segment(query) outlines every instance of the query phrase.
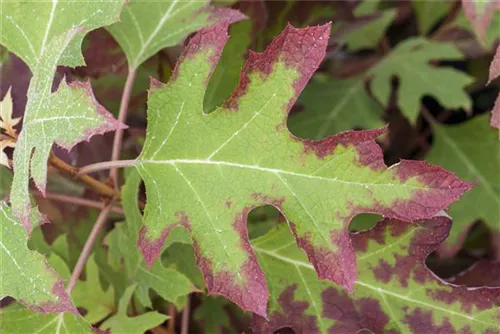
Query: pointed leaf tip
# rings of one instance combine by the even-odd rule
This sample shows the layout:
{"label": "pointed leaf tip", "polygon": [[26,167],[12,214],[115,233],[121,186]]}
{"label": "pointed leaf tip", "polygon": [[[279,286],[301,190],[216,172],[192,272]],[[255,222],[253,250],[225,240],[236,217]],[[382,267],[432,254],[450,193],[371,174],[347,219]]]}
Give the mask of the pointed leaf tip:
{"label": "pointed leaf tip", "polygon": [[251,51],[245,64],[242,70],[239,84],[230,97],[225,103],[226,108],[233,109],[238,109],[238,100],[247,92],[250,81],[250,75],[256,72],[265,77],[271,73],[277,61],[283,61],[285,65],[291,68],[295,68],[299,74],[293,85],[295,91],[295,95],[288,104],[289,110],[298,96],[320,64],[326,54],[326,49],[328,42],[331,25],[332,24],[328,23],[324,25],[302,28],[296,28],[289,24],[286,27],[269,45],[264,52],[260,53]]}

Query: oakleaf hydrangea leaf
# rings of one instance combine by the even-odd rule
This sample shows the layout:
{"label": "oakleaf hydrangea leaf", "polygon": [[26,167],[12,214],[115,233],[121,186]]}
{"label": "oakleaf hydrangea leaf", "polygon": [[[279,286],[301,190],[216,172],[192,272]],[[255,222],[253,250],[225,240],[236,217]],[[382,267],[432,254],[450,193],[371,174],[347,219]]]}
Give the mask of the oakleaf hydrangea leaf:
{"label": "oakleaf hydrangea leaf", "polygon": [[50,1],[3,1],[0,16],[2,23],[2,32],[0,36],[0,43],[5,46],[23,60],[29,67],[33,73],[39,61],[46,53],[50,42],[55,38],[77,27],[83,28],[75,34],[65,50],[57,50],[63,53],[58,56],[56,64],[74,67],[84,65],[84,60],[80,51],[83,38],[86,32],[113,23],[118,20],[124,1],[120,0],[74,1],[58,0]]}
{"label": "oakleaf hydrangea leaf", "polygon": [[500,288],[469,288],[452,285],[438,278],[425,265],[425,259],[446,237],[452,222],[447,217],[438,217],[433,219],[412,224],[395,220],[386,220],[379,223],[371,230],[350,235],[356,251],[359,275],[352,293],[347,293],[329,282],[319,280],[304,254],[296,245],[290,232],[283,225],[252,243],[272,288],[269,309],[269,321],[259,317],[254,317],[254,333],[271,333],[280,328],[289,327],[297,333],[359,333],[365,330],[375,333],[497,333],[500,329],[498,321],[500,314]]}
{"label": "oakleaf hydrangea leaf", "polygon": [[426,160],[447,168],[466,180],[477,181],[477,185],[471,191],[464,195],[460,203],[451,204],[448,212],[453,219],[454,223],[450,235],[446,240],[441,250],[443,255],[452,255],[459,250],[469,230],[476,220],[480,219],[496,234],[500,234],[500,172],[500,143],[497,132],[488,125],[488,115],[484,114],[473,118],[459,125],[441,125],[433,122],[434,142]]}
{"label": "oakleaf hydrangea leaf", "polygon": [[221,20],[239,21],[245,16],[236,10],[222,8],[218,9],[208,6],[208,0],[194,1],[167,0],[159,1],[152,1],[132,0],[124,8],[119,22],[107,28],[125,52],[130,69],[135,69],[146,60],[163,48],[177,44],[190,34],[200,29],[211,25]]}
{"label": "oakleaf hydrangea leaf", "polygon": [[150,288],[155,290],[161,297],[170,302],[177,303],[181,297],[183,297],[194,291],[195,287],[186,276],[174,269],[164,267],[161,262],[157,262],[150,269],[146,266],[137,247],[137,242],[140,228],[142,224],[142,218],[137,205],[138,199],[138,190],[141,179],[137,171],[133,170],[128,176],[125,184],[122,189],[122,201],[127,221],[123,223],[116,224],[115,228],[108,236],[108,242],[114,240],[111,244],[113,248],[116,248],[120,258],[123,258],[128,279],[137,283],[137,287],[135,293],[141,303],[147,307],[153,307],[149,295]]}
{"label": "oakleaf hydrangea leaf", "polygon": [[[79,26],[69,22],[71,30],[62,30],[62,33],[52,37],[51,33],[45,36],[47,40],[42,43],[41,51],[27,60],[33,74],[28,91],[28,99],[24,115],[23,128],[19,136],[14,153],[14,177],[11,197],[13,213],[20,218],[27,231],[31,229],[28,213],[30,209],[28,188],[30,175],[39,190],[45,194],[47,162],[53,143],[69,150],[80,141],[87,140],[94,135],[116,130],[125,126],[118,122],[96,101],[89,84],[76,82],[68,84],[63,80],[56,92],[51,92],[52,82],[57,65],[63,63],[64,57],[69,55],[75,58],[81,56],[81,50],[73,50],[66,54],[71,43],[87,29],[85,23]],[[47,26],[40,23],[32,27],[37,21],[16,20],[26,13],[37,10],[38,6],[42,4],[50,8],[51,4],[44,2],[23,2],[16,6],[17,2],[7,2],[2,8],[3,21],[8,21],[23,34],[21,39],[17,34],[2,34],[2,43],[15,51],[20,51],[16,48],[31,50],[26,42],[38,40],[41,28]],[[101,25],[108,24],[117,18],[117,13],[121,7],[120,3],[114,2],[104,5],[100,2],[75,2],[66,10],[65,6],[57,7],[58,2],[53,0],[52,7],[57,12],[58,8],[65,11],[65,15],[79,16],[78,7],[73,6],[80,4],[82,11],[90,11],[89,18],[95,11]],[[93,22],[92,28],[98,27],[98,22]],[[48,20],[55,20],[54,16],[49,16]],[[51,25],[46,27],[52,31]],[[89,22],[83,18],[83,22]]]}
{"label": "oakleaf hydrangea leaf", "polygon": [[0,326],[2,334],[52,334],[56,333],[61,334],[94,334],[90,326],[81,316],[71,313],[55,313],[47,315],[34,312],[21,306],[20,304],[15,303],[0,310]]}
{"label": "oakleaf hydrangea leaf", "polygon": [[83,307],[86,311],[84,318],[91,323],[96,323],[102,320],[112,313],[113,313],[115,302],[114,298],[115,294],[113,287],[110,285],[107,290],[103,289],[100,281],[98,265],[95,260],[95,254],[92,254],[87,261],[85,269],[85,280],[79,280],[72,291],[72,296],[74,303],[79,307]]}
{"label": "oakleaf hydrangea leaf", "polygon": [[426,95],[434,97],[445,107],[452,109],[463,108],[467,110],[471,110],[471,100],[464,88],[473,82],[473,78],[466,74],[451,68],[442,68],[431,65],[430,61],[441,60],[460,60],[464,56],[451,44],[446,44],[432,41],[422,38],[407,39],[394,48],[392,52],[367,74],[373,76],[371,88],[374,95],[384,106],[388,105],[391,94],[393,77],[398,77],[399,85],[397,92],[397,104],[405,116],[412,122],[416,121],[420,109],[421,99]]}
{"label": "oakleaf hydrangea leaf", "polygon": [[305,250],[321,278],[332,280],[351,290],[357,275],[355,257],[346,227],[353,216],[362,212],[373,212],[408,220],[432,216],[455,200],[472,186],[445,171],[422,162],[404,161],[387,169],[384,163],[381,149],[373,140],[386,130],[346,132],[319,141],[303,140],[291,135],[286,126],[289,109],[324,57],[329,34],[329,25],[298,29],[288,26],[268,47],[262,54],[251,52],[243,68],[239,84],[224,105],[211,113],[204,114],[202,105],[208,80],[218,60],[227,38],[228,22],[224,22],[196,34],[186,47],[167,86],[153,80],[148,102],[148,126],[145,145],[136,165],[145,183],[147,198],[144,219],[138,242],[146,262],[151,266],[160,253],[165,240],[174,227],[182,226],[188,229],[192,238],[198,265],[203,273],[209,293],[223,295],[245,309],[265,316],[268,294],[265,279],[248,239],[246,222],[248,213],[252,208],[268,204],[277,207],[286,217],[300,247]]}
{"label": "oakleaf hydrangea leaf", "polygon": [[63,282],[41,254],[29,249],[26,244],[27,240],[26,233],[21,225],[17,222],[12,214],[10,209],[3,201],[0,205],[0,225],[1,230],[0,237],[0,299],[9,296],[13,298],[35,311],[43,313],[63,312],[67,311],[77,313],[76,309],[72,304],[68,296],[64,290]]}
{"label": "oakleaf hydrangea leaf", "polygon": [[500,11],[500,2],[497,0],[487,0],[483,1],[473,0],[462,0],[462,5],[465,15],[474,28],[477,33],[481,39],[484,39],[489,26],[494,15],[495,11]]}
{"label": "oakleaf hydrangea leaf", "polygon": [[446,1],[433,1],[418,0],[412,1],[413,9],[416,17],[420,34],[424,35],[430,32],[437,22],[444,17],[448,13],[452,6],[454,2]]}
{"label": "oakleaf hydrangea leaf", "polygon": [[[489,79],[488,83],[494,80],[500,76],[500,45],[496,51],[494,58],[491,63],[489,73]],[[490,123],[492,125],[490,126],[500,129],[500,92],[493,107]]]}
{"label": "oakleaf hydrangea leaf", "polygon": [[362,76],[354,78],[340,79],[322,74],[316,74],[300,96],[298,103],[305,108],[289,118],[288,125],[292,133],[300,137],[320,139],[341,131],[350,130],[357,127],[367,129],[379,128],[383,126],[382,116],[384,112],[378,103],[369,96],[365,88],[365,81]]}
{"label": "oakleaf hydrangea leaf", "polygon": [[135,284],[128,287],[123,295],[120,299],[117,313],[105,321],[100,327],[101,329],[105,330],[110,329],[111,333],[130,334],[142,334],[164,322],[168,318],[167,316],[155,311],[149,312],[133,317],[128,317],[127,312],[128,306],[130,302],[136,286]]}

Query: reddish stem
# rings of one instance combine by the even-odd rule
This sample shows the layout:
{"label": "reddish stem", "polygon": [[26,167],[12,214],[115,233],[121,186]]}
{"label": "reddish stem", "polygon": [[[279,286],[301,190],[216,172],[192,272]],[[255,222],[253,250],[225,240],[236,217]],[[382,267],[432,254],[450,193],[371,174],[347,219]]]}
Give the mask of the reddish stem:
{"label": "reddish stem", "polygon": [[100,213],[95,223],[79,257],[75,267],[71,275],[68,285],[66,289],[67,294],[70,295],[72,290],[73,289],[81,274],[95,242],[100,231],[104,225],[111,210],[113,204],[112,200]]}
{"label": "reddish stem", "polygon": [[[134,69],[129,69],[129,71],[125,85],[121,100],[119,114],[118,119],[121,123],[125,123],[126,121],[128,109],[129,104],[133,85],[136,73]],[[124,130],[119,128],[115,133],[113,144],[112,151],[111,161],[115,161],[119,159],[121,150]],[[116,189],[118,186],[118,172],[116,168],[112,168],[110,172],[110,176],[113,181]]]}

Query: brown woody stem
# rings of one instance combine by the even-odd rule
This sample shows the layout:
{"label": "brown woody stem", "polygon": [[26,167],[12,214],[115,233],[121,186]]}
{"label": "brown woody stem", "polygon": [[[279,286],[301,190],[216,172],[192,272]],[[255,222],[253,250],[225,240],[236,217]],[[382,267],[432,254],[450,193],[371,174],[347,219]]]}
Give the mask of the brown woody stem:
{"label": "brown woody stem", "polygon": [[[106,207],[105,203],[99,201],[95,201],[83,198],[81,198],[60,194],[47,192],[44,197],[41,193],[34,192],[35,196],[61,202],[73,204],[81,206],[93,208],[102,210]],[[124,213],[123,209],[117,206],[113,206],[111,209],[111,212],[123,215]]]}
{"label": "brown woody stem", "polygon": [[101,195],[111,198],[120,199],[120,192],[106,184],[95,179],[90,176],[86,175],[79,175],[80,168],[75,167],[70,165],[65,162],[54,155],[52,153],[48,162],[60,171],[74,179],[79,181],[83,183]]}

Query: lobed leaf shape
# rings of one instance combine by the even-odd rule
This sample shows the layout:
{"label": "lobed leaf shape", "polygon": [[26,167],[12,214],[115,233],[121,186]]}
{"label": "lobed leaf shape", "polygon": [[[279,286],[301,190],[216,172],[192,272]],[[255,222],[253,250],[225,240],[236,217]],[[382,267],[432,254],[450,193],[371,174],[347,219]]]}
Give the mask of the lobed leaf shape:
{"label": "lobed leaf shape", "polygon": [[493,17],[495,11],[500,11],[500,2],[497,0],[487,0],[483,1],[471,0],[462,0],[462,6],[466,17],[469,21],[481,39],[483,39],[486,37],[486,33]]}
{"label": "lobed leaf shape", "polygon": [[142,224],[142,219],[141,214],[137,206],[138,200],[138,190],[141,180],[139,173],[134,169],[127,177],[125,185],[122,188],[122,202],[127,222],[116,224],[114,229],[107,235],[107,242],[109,246],[115,254],[113,258],[118,258],[113,262],[119,262],[122,258],[124,263],[128,282],[132,281],[136,283],[135,295],[144,307],[152,307],[152,303],[149,296],[150,289],[155,290],[162,298],[179,306],[181,298],[196,290],[192,282],[184,275],[175,269],[166,267],[160,262],[155,263],[151,268],[147,267],[141,256],[140,250],[136,247],[140,228]]}
{"label": "lobed leaf shape", "polygon": [[452,2],[444,1],[421,1],[417,0],[412,2],[413,10],[415,14],[417,21],[418,28],[421,35],[425,35],[432,31],[432,30],[440,20],[447,15],[451,8],[453,4]]}
{"label": "lobed leaf shape", "polygon": [[162,49],[179,43],[190,34],[202,28],[207,27],[222,20],[238,21],[246,17],[236,10],[208,6],[209,0],[186,1],[178,0],[146,1],[138,0],[132,0],[125,6],[120,18],[120,22],[112,25],[107,29],[116,40],[125,53],[130,69],[136,70],[142,63]]}
{"label": "lobed leaf shape", "polygon": [[440,249],[441,255],[446,256],[451,256],[459,250],[465,240],[468,232],[476,220],[481,220],[487,225],[494,235],[500,236],[500,190],[498,186],[500,182],[500,143],[497,132],[488,125],[488,115],[484,114],[473,118],[459,125],[443,125],[436,123],[432,124],[434,135],[434,142],[426,160],[455,172],[458,176],[471,181],[476,181],[477,185],[471,191],[464,195],[459,204],[455,203],[451,205],[448,212],[453,219],[454,223],[449,236]]}
{"label": "lobed leaf shape", "polygon": [[[96,101],[89,83],[74,82],[69,85],[63,80],[56,92],[51,92],[52,83],[57,65],[66,64],[68,59],[76,59],[81,56],[81,51],[70,48],[88,29],[111,23],[115,20],[123,2],[111,1],[105,4],[99,1],[86,1],[60,3],[53,1],[51,15],[47,18],[49,22],[45,25],[40,16],[40,20],[27,21],[24,15],[31,17],[33,11],[43,11],[44,7],[51,8],[47,2],[7,2],[2,8],[2,20],[10,22],[7,28],[20,30],[21,38],[16,34],[2,34],[2,43],[27,61],[33,74],[28,91],[28,99],[24,115],[23,128],[19,136],[14,153],[14,177],[11,195],[13,213],[20,218],[27,231],[31,230],[29,219],[30,208],[28,187],[30,175],[39,190],[45,194],[47,162],[53,142],[68,150],[81,141],[90,139],[93,135],[124,128],[124,125],[118,122]],[[45,29],[39,52],[29,54],[30,45],[39,45],[40,32]],[[87,19],[74,21],[81,13],[89,15]],[[64,19],[61,15],[72,15],[72,19]],[[51,23],[50,20],[59,20],[63,23]],[[55,31],[63,33],[54,35]],[[96,22],[93,18],[100,18]]]}
{"label": "lobed leaf shape", "polygon": [[466,74],[451,68],[441,68],[431,65],[430,61],[441,60],[458,60],[464,57],[452,44],[436,42],[421,38],[412,38],[404,41],[397,45],[389,55],[369,71],[368,75],[373,77],[370,86],[375,97],[385,106],[389,104],[392,88],[392,79],[396,76],[399,80],[399,86],[397,92],[397,105],[403,113],[412,123],[416,121],[420,107],[422,98],[426,95],[434,97],[445,107],[451,109],[463,108],[467,110],[471,110],[471,100],[464,88],[473,82],[473,78]]}
{"label": "lobed leaf shape", "polygon": [[70,299],[64,290],[63,282],[54,269],[50,266],[42,255],[28,248],[26,234],[19,222],[14,218],[9,207],[4,202],[0,202],[0,225],[1,230],[0,237],[0,299],[9,296],[33,310],[41,313],[70,312],[77,314],[77,310],[72,304]]}
{"label": "lobed leaf shape", "polygon": [[[500,46],[498,46],[494,58],[491,63],[489,73],[489,77],[488,84],[500,76]],[[490,122],[491,126],[500,129],[500,92],[494,104],[493,109],[491,113],[491,117]]]}
{"label": "lobed leaf shape", "polygon": [[425,266],[425,259],[446,237],[451,225],[450,219],[442,215],[432,219],[411,224],[396,220],[382,220],[371,230],[351,234],[352,242],[356,250],[359,275],[352,293],[347,293],[329,282],[318,279],[304,254],[296,245],[291,234],[284,225],[252,242],[271,289],[269,320],[255,316],[253,324],[254,333],[270,333],[280,328],[287,327],[298,333],[359,333],[365,330],[374,333],[499,333],[500,299],[500,288],[469,288],[450,284],[439,278]]}
{"label": "lobed leaf shape", "polygon": [[127,314],[127,310],[136,286],[135,283],[126,289],[124,294],[120,299],[117,313],[105,321],[100,327],[102,330],[108,330],[112,333],[142,334],[164,322],[168,317],[156,311],[147,312],[134,317],[129,317]]}
{"label": "lobed leaf shape", "polygon": [[37,334],[95,334],[90,325],[80,316],[72,313],[55,313],[46,315],[34,312],[24,307],[17,303],[13,303],[5,308],[0,309],[0,327],[3,334],[17,334],[21,333],[26,334],[30,333]]}
{"label": "lobed leaf shape", "polygon": [[305,88],[298,101],[305,109],[290,116],[288,123],[291,132],[300,137],[321,139],[338,132],[358,128],[370,129],[379,128],[384,125],[382,118],[384,111],[377,102],[368,95],[365,86],[365,79],[361,76],[343,79],[334,78],[328,75],[317,73]]}
{"label": "lobed leaf shape", "polygon": [[49,43],[55,38],[77,27],[83,28],[75,33],[72,40],[68,42],[68,46],[63,50],[59,50],[62,54],[58,56],[56,65],[62,65],[74,67],[86,64],[80,51],[85,32],[117,22],[125,0],[112,0],[72,1],[62,0],[42,1],[22,1],[3,1],[0,16],[2,23],[0,38],[0,43],[23,60],[29,67],[33,73],[39,61],[47,52],[50,47]]}
{"label": "lobed leaf shape", "polygon": [[146,262],[151,266],[159,254],[168,235],[175,227],[182,226],[188,229],[192,238],[198,265],[203,273],[209,294],[222,294],[245,309],[265,316],[268,292],[264,276],[248,240],[246,222],[248,213],[252,208],[268,204],[275,206],[285,215],[300,247],[305,250],[321,278],[332,280],[351,290],[357,277],[355,257],[346,227],[353,216],[362,212],[373,212],[409,220],[430,217],[455,200],[472,186],[445,171],[422,162],[404,161],[387,169],[384,163],[381,148],[373,141],[386,129],[341,133],[320,141],[304,140],[291,135],[286,126],[288,112],[303,88],[324,57],[329,33],[329,25],[298,29],[288,26],[268,47],[262,54],[251,52],[241,74],[240,83],[224,106],[208,114],[203,113],[203,100],[208,80],[227,39],[227,21],[196,33],[186,47],[168,85],[153,81],[148,100],[148,127],[145,145],[136,165],[146,185],[147,202],[138,242]]}

